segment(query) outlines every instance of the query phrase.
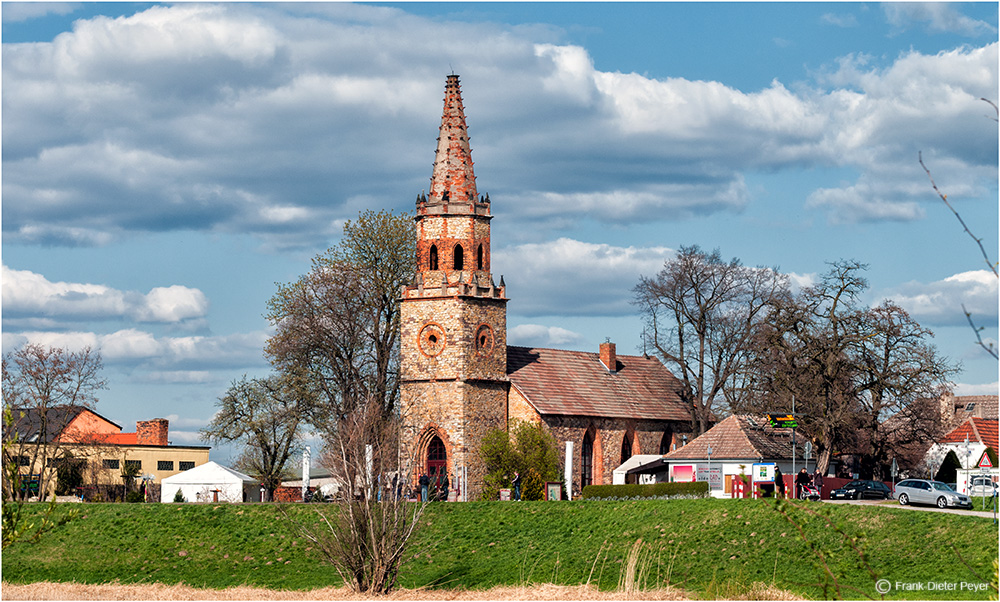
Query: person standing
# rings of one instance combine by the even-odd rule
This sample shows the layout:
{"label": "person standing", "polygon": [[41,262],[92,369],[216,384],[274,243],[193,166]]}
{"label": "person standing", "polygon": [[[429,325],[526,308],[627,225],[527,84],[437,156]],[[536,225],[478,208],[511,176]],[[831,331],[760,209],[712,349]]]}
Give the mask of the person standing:
{"label": "person standing", "polygon": [[818,491],[821,500],[822,498],[823,476],[820,470],[817,468],[814,473],[813,478],[813,484]]}
{"label": "person standing", "polygon": [[514,490],[514,501],[521,501],[521,478],[519,472],[515,472],[514,478],[512,482]]}
{"label": "person standing", "polygon": [[448,475],[449,474],[445,473],[442,479],[441,486],[442,488],[441,501],[448,501],[449,495],[450,484]]}
{"label": "person standing", "polygon": [[421,502],[428,502],[428,494],[429,478],[425,472],[419,477],[418,482],[421,488]]}
{"label": "person standing", "polygon": [[780,498],[785,498],[785,488],[784,484],[783,475],[778,466],[776,464],[774,473],[775,489],[775,495]]}

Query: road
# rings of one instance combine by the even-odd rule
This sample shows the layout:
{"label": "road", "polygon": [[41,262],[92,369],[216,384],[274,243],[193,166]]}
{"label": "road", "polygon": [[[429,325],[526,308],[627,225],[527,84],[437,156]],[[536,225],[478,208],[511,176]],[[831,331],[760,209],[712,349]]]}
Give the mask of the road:
{"label": "road", "polygon": [[987,505],[987,511],[956,509],[941,509],[934,506],[927,506],[901,505],[895,501],[888,502],[881,500],[823,500],[822,503],[841,504],[870,505],[883,505],[887,507],[909,510],[923,511],[967,515],[993,519],[994,515]]}

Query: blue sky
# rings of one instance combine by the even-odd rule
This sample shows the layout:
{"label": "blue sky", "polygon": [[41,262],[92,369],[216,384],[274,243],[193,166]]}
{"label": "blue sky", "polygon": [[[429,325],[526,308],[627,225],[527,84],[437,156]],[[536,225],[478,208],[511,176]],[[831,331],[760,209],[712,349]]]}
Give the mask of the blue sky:
{"label": "blue sky", "polygon": [[[641,325],[628,299],[640,274],[651,275],[682,245],[697,244],[752,265],[776,266],[802,285],[814,281],[832,260],[855,259],[870,264],[868,303],[892,297],[935,333],[939,350],[965,368],[956,380],[958,394],[997,393],[997,364],[978,348],[960,307],[965,303],[989,341],[997,338],[997,283],[975,245],[933,191],[917,161],[918,151],[995,262],[998,254],[997,125],[993,108],[978,98],[998,99],[997,3],[721,3],[76,4],[4,2],[3,15],[3,351],[24,343],[101,347],[110,384],[97,409],[130,431],[137,420],[168,417],[174,443],[197,443],[197,431],[212,417],[215,401],[236,377],[268,373],[261,351],[270,329],[261,314],[276,285],[306,272],[311,257],[337,242],[344,221],[369,208],[412,212],[414,199],[429,183],[446,74],[460,74],[479,188],[493,200],[493,266],[509,285],[509,343],[589,350],[610,337],[624,354],[641,350]],[[218,449],[212,458],[226,462],[232,450]]]}

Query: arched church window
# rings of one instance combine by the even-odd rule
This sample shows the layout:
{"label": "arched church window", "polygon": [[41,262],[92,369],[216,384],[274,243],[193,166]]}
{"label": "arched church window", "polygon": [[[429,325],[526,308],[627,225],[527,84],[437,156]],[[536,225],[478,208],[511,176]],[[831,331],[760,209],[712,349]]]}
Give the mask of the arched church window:
{"label": "arched church window", "polygon": [[461,245],[456,245],[454,252],[454,270],[464,270],[464,256],[463,249]]}
{"label": "arched church window", "polygon": [[669,430],[663,433],[659,447],[659,454],[664,455],[672,451],[671,447],[672,439],[672,434]]}
{"label": "arched church window", "polygon": [[483,247],[480,243],[477,250],[477,270],[483,270],[484,262],[484,256]]}
{"label": "arched church window", "polygon": [[429,270],[438,270],[438,251],[436,245],[432,245],[430,249],[429,256]]}
{"label": "arched church window", "polygon": [[621,458],[620,463],[623,463],[629,459],[632,455],[633,438],[631,433],[626,433],[623,438],[622,442],[621,453]]}
{"label": "arched church window", "polygon": [[593,449],[594,443],[593,436],[589,430],[584,437],[581,449],[581,488],[593,484]]}

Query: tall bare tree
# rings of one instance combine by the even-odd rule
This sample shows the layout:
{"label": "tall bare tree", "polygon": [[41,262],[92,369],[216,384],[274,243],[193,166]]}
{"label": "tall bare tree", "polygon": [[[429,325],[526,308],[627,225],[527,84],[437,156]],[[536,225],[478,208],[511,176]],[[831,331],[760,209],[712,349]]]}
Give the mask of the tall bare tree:
{"label": "tall bare tree", "polygon": [[[60,437],[64,429],[79,412],[78,408],[94,408],[98,401],[97,393],[108,385],[101,375],[103,365],[100,353],[88,347],[75,352],[59,348],[48,348],[35,344],[27,344],[3,356],[2,367],[3,397],[4,409],[10,413],[11,424],[4,426],[4,463],[16,462],[20,473],[32,476],[40,496],[44,496],[56,477],[56,467],[65,454],[64,444]],[[5,496],[23,501],[32,494],[27,486],[13,491],[14,484],[5,479],[3,484]]]}
{"label": "tall bare tree", "polygon": [[696,246],[683,247],[654,278],[642,277],[634,289],[633,303],[638,306],[647,323],[648,340],[668,366],[675,367],[684,386],[681,396],[691,410],[692,424],[699,434],[710,428],[714,412],[727,402],[727,395],[737,396],[753,353],[752,342],[776,302],[789,294],[787,277],[770,268],[752,268],[742,265],[738,259],[724,261],[718,249],[708,254]]}
{"label": "tall bare tree", "polygon": [[827,471],[834,449],[847,449],[862,456],[862,472],[877,477],[891,450],[926,438],[937,426],[936,406],[926,401],[940,393],[954,370],[929,341],[933,334],[912,320],[905,311],[888,301],[872,309],[860,302],[868,284],[863,275],[867,265],[854,261],[836,261],[817,284],[802,291],[798,297],[778,305],[767,327],[761,330],[753,373],[754,398],[741,405],[739,410],[791,411],[793,397],[802,433],[814,442],[818,469]]}
{"label": "tall bare tree", "polygon": [[866,441],[863,471],[877,478],[885,477],[881,469],[889,463],[896,449],[914,443],[932,442],[937,435],[942,435],[939,408],[936,400],[951,387],[948,379],[958,370],[929,343],[934,334],[914,321],[905,310],[889,300],[867,311],[863,332],[855,351],[859,375],[860,402],[863,419],[861,425]]}
{"label": "tall bare tree", "polygon": [[415,238],[412,220],[406,215],[367,211],[345,225],[344,236],[339,245],[313,259],[311,270],[295,282],[279,285],[276,293],[269,301],[266,316],[277,329],[265,348],[272,363],[280,372],[296,371],[307,375],[319,395],[308,411],[309,423],[329,433],[333,432],[338,422],[368,400],[375,399],[387,414],[393,412],[399,395],[398,365],[399,359],[399,297],[401,287],[413,279],[415,264]]}
{"label": "tall bare tree", "polygon": [[401,492],[400,473],[399,419],[394,416],[386,416],[380,403],[374,400],[356,407],[341,419],[321,463],[330,470],[341,487],[335,504],[316,505],[316,511],[320,519],[318,528],[315,521],[292,521],[297,530],[317,547],[324,558],[334,566],[347,586],[358,592],[382,595],[389,593],[396,585],[399,571],[418,525],[424,508],[424,503],[409,502]]}
{"label": "tall bare tree", "polygon": [[304,421],[303,409],[311,395],[305,383],[291,374],[260,379],[250,379],[245,376],[234,382],[217,404],[218,410],[209,425],[201,431],[202,438],[209,441],[242,443],[243,449],[237,461],[237,467],[260,480],[266,492],[266,500],[271,500],[284,475],[286,463],[298,450],[299,439]]}

